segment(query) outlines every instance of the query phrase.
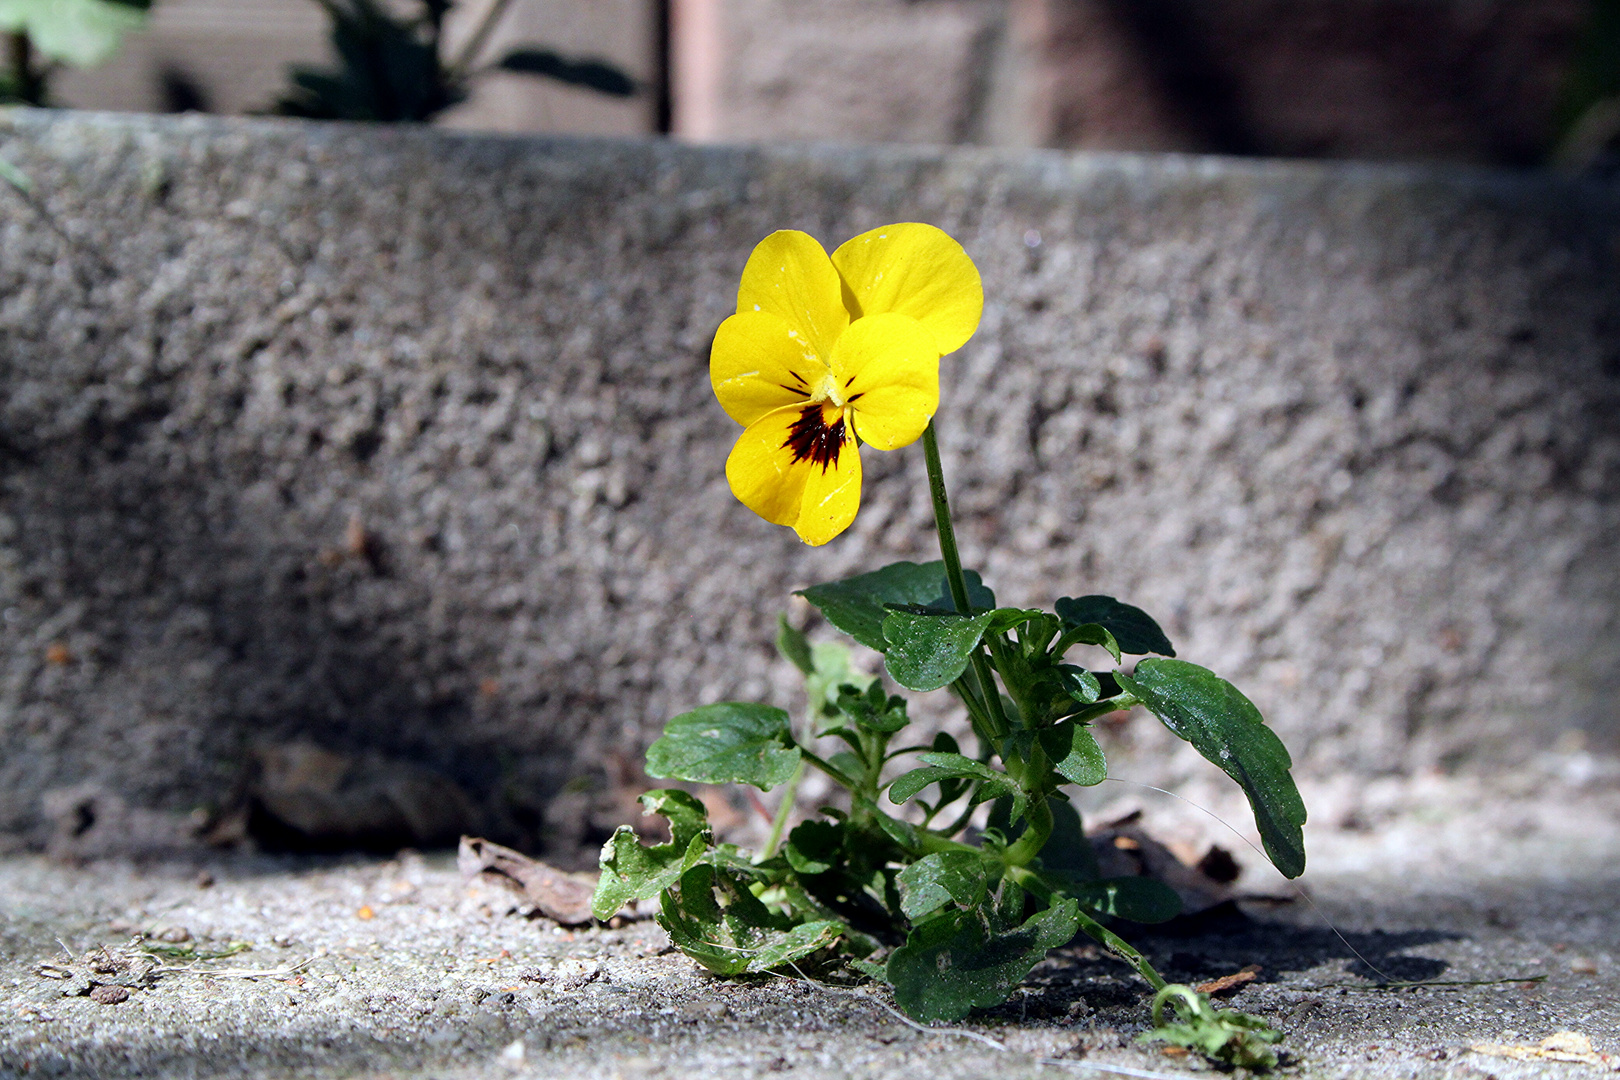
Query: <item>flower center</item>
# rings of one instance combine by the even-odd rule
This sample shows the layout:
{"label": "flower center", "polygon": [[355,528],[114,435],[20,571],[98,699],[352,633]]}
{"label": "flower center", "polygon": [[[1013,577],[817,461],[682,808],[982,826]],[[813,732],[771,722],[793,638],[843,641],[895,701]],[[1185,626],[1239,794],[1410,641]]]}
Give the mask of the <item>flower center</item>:
{"label": "flower center", "polygon": [[823,471],[837,464],[840,452],[846,438],[846,427],[843,407],[827,402],[812,402],[802,407],[799,418],[792,424],[783,447],[792,451],[794,462],[809,460],[822,466]]}
{"label": "flower center", "polygon": [[842,409],[846,403],[843,393],[846,388],[839,381],[830,369],[818,381],[811,395],[811,400],[817,402],[827,401],[836,407]]}

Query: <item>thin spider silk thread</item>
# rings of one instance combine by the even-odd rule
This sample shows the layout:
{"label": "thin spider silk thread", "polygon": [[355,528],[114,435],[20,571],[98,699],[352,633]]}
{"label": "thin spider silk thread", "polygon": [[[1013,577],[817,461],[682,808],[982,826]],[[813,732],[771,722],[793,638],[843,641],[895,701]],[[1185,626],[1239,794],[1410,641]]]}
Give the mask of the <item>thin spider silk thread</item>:
{"label": "thin spider silk thread", "polygon": [[[1106,780],[1157,792],[1172,797],[1191,806],[1217,822],[1258,855],[1269,862],[1269,857],[1243,834],[1218,815],[1193,801],[1168,790],[1144,783],[1108,776]],[[1311,909],[1352,954],[1387,983],[1399,982],[1372,962],[1352,945],[1309,895],[1294,881],[1288,880],[1287,885],[1312,908]]]}

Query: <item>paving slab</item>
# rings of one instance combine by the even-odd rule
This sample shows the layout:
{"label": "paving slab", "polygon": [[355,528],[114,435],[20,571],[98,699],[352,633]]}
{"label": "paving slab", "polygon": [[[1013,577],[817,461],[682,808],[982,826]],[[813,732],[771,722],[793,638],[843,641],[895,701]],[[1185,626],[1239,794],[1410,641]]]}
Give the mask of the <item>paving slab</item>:
{"label": "paving slab", "polygon": [[[580,930],[512,913],[513,899],[498,887],[463,882],[448,854],[405,854],[389,860],[294,860],[248,857],[144,866],[107,862],[67,867],[32,855],[0,860],[0,1077],[711,1077],[1000,1077],[1206,1074],[1210,1066],[1133,1042],[1148,1020],[1144,986],[1119,964],[1083,945],[1054,952],[1007,1004],[948,1030],[904,1023],[878,988],[832,988],[791,977],[716,979],[670,948],[654,922]],[[1620,802],[1613,782],[1546,782],[1533,794],[1503,797],[1496,781],[1430,779],[1387,785],[1386,802],[1400,812],[1375,828],[1315,827],[1306,902],[1244,905],[1245,916],[1136,938],[1167,975],[1197,983],[1259,963],[1262,974],[1229,1000],[1284,1029],[1285,1074],[1303,1077],[1597,1078],[1620,1070]],[[36,966],[102,945],[115,950],[137,931],[202,951],[249,950],[211,960],[171,959],[153,982],[115,1005],[61,993],[70,981],[41,978]],[[1563,1030],[1586,1035],[1607,1064],[1512,1060],[1471,1050],[1477,1044],[1531,1044]],[[1149,823],[1178,828],[1170,809],[1148,804]],[[1252,893],[1280,894],[1278,884],[1256,881]],[[1381,989],[1380,980],[1426,985]],[[1306,793],[1329,807],[1331,792]]]}

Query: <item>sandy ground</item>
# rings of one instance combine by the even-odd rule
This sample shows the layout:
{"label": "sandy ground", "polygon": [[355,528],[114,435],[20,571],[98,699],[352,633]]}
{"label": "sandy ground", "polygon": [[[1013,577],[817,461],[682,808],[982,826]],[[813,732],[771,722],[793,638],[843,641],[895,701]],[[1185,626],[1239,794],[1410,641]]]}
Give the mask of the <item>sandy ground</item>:
{"label": "sandy ground", "polygon": [[[1054,953],[1008,1004],[955,1030],[919,1030],[900,1021],[877,990],[832,989],[791,978],[716,980],[673,951],[652,922],[577,932],[514,913],[504,890],[461,880],[449,856],[407,854],[394,860],[325,862],[238,858],[191,864],[60,866],[29,855],[0,860],[0,1076],[645,1077],[747,1077],[789,1073],[818,1077],[1187,1075],[1210,1067],[1131,1042],[1147,1021],[1142,984],[1118,964],[1083,946]],[[1264,972],[1230,1000],[1285,1029],[1286,1072],[1299,1077],[1590,1077],[1620,1072],[1620,799],[1610,776],[1542,776],[1504,796],[1503,784],[1425,778],[1315,790],[1310,902],[1246,904],[1248,918],[1137,939],[1169,976],[1197,982],[1260,963]],[[147,987],[112,1005],[61,993],[72,981],[41,978],[36,966],[100,944],[115,948],[137,930],[219,952],[240,941],[251,948],[209,961],[176,959]],[[1472,1050],[1476,1044],[1531,1044],[1562,1030],[1586,1035],[1608,1063],[1521,1062]],[[1145,804],[1171,832],[1184,826],[1171,804]],[[1396,980],[1435,981],[1435,986],[1377,988],[1373,968]],[[1255,882],[1254,892],[1282,894],[1277,883]]]}

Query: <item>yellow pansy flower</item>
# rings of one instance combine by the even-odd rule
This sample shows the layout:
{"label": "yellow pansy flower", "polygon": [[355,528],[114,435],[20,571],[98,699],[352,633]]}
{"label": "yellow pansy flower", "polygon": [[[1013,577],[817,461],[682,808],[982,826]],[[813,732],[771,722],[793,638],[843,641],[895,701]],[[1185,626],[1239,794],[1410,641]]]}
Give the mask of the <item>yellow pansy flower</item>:
{"label": "yellow pansy flower", "polygon": [[736,312],[720,325],[711,352],[711,382],[720,404],[745,430],[727,460],[726,475],[736,497],[766,520],[793,528],[807,544],[822,545],[849,527],[859,507],[861,483],[860,445],[887,451],[908,445],[922,435],[938,406],[938,359],[964,345],[977,328],[984,302],[979,274],[962,247],[944,232],[927,224],[902,223],[871,230],[841,245],[830,258],[814,238],[793,229],[774,232],[757,246],[743,269]]}

